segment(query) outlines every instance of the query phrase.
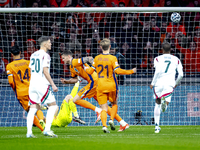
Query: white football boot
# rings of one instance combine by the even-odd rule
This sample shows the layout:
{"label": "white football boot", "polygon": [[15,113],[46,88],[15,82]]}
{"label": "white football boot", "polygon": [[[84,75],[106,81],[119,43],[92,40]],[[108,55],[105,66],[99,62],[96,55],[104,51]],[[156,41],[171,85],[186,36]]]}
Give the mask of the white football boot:
{"label": "white football boot", "polygon": [[110,133],[110,131],[106,128],[108,127],[103,127],[102,129],[104,133]]}
{"label": "white football boot", "polygon": [[32,134],[26,134],[26,137],[29,138],[37,138]]}
{"label": "white football boot", "polygon": [[43,131],[43,133],[45,136],[54,137],[59,137],[57,135],[52,132],[54,131]]}
{"label": "white football boot", "polygon": [[156,125],[155,128],[155,133],[159,133],[161,130],[161,128],[160,127]]}

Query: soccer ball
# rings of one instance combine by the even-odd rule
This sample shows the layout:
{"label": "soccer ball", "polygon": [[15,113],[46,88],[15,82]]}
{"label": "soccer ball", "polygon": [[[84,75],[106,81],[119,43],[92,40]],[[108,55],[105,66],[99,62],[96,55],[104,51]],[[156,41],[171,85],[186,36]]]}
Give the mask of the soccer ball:
{"label": "soccer ball", "polygon": [[175,12],[171,14],[171,21],[175,23],[179,23],[181,19],[181,17],[179,13],[178,13]]}

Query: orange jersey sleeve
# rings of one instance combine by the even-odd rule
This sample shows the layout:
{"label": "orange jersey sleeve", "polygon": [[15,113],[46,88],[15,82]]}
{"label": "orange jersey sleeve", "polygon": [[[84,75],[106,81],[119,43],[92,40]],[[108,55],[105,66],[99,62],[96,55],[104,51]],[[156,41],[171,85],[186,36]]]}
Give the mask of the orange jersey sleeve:
{"label": "orange jersey sleeve", "polygon": [[120,68],[116,68],[115,71],[116,74],[125,75],[129,75],[134,73],[134,71],[132,70],[125,70]]}
{"label": "orange jersey sleeve", "polygon": [[16,60],[8,64],[6,68],[7,73],[9,82],[11,86],[15,92],[17,96],[23,96],[28,95],[29,86],[30,82],[30,70],[29,65],[30,61],[22,59],[18,59],[20,60]]}
{"label": "orange jersey sleeve", "polygon": [[15,87],[16,88],[14,80],[12,71],[11,66],[9,63],[6,68],[8,79],[8,81],[13,90],[15,91]]}

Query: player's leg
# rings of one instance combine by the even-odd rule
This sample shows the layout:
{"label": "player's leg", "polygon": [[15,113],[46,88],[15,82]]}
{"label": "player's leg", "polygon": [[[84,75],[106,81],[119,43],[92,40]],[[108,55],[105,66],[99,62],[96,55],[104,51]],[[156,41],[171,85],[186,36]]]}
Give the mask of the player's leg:
{"label": "player's leg", "polygon": [[[56,137],[58,136],[54,134],[52,130],[51,132],[51,125],[56,111],[58,107],[56,103],[55,97],[52,92],[51,92],[49,88],[48,87],[45,93],[46,94],[41,94],[43,95],[41,99],[42,104],[47,104],[48,106],[48,108],[46,118],[46,125],[44,130],[43,133],[45,136]],[[40,92],[43,93],[45,92]]]}
{"label": "player's leg", "polygon": [[172,91],[173,93],[173,88],[169,86],[168,87],[166,86],[162,93],[161,100],[162,100],[161,103],[161,108],[162,112],[165,112],[167,109],[167,107],[171,101]]}
{"label": "player's leg", "polygon": [[[129,124],[124,121],[117,113],[115,117],[115,118],[120,124],[120,130],[119,128],[118,132],[123,131],[124,131],[124,130],[129,128]],[[107,112],[110,117],[111,114],[111,109],[108,105],[108,112]]]}
{"label": "player's leg", "polygon": [[91,84],[90,83],[88,84],[79,91],[77,95],[76,93],[76,95],[73,99],[73,102],[78,105],[88,109],[90,109],[94,111],[95,111],[96,106],[92,105],[92,104],[85,100],[82,99],[85,98],[88,94],[90,92],[94,89],[91,88],[93,88]]}
{"label": "player's leg", "polygon": [[66,127],[70,122],[71,124],[72,118],[72,113],[70,109],[69,110],[69,105],[64,99],[60,107],[60,110],[57,116],[56,115],[56,119],[55,116],[52,123],[52,126],[62,127]]}
{"label": "player's leg", "polygon": [[108,98],[112,105],[110,118],[109,122],[111,129],[111,130],[115,130],[115,126],[113,121],[117,113],[118,108],[117,101],[117,97],[118,91],[113,91],[115,92],[111,92],[108,94]]}
{"label": "player's leg", "polygon": [[73,102],[76,104],[88,109],[92,109],[91,110],[95,111],[95,106],[90,103],[87,101],[83,100],[83,98],[85,98],[88,94],[89,93],[92,91],[93,91],[93,85],[92,87],[91,83],[88,84],[79,91],[77,95],[76,93],[76,95],[73,99]]}
{"label": "player's leg", "polygon": [[77,94],[79,86],[79,82],[77,82],[74,86],[69,96],[68,94],[65,98],[65,100],[69,105],[70,111],[72,111],[73,115],[74,115],[73,120],[79,123],[84,124],[86,123],[79,117],[76,106],[73,101],[73,99]]}
{"label": "player's leg", "polygon": [[106,121],[107,123],[107,116],[108,106],[107,101],[108,97],[107,94],[99,92],[97,92],[97,96],[98,102],[100,106],[101,110],[102,108],[101,115],[101,119],[103,127],[102,129],[104,133],[110,133],[110,132],[107,128]]}
{"label": "player's leg", "polygon": [[76,106],[73,101],[73,99],[77,94],[77,93],[79,86],[79,82],[77,82],[73,88],[70,94],[71,95],[67,95],[64,100],[65,100],[67,104],[69,104],[70,109],[76,118],[79,118],[78,112],[77,111]]}
{"label": "player's leg", "polygon": [[58,136],[54,134],[51,130],[51,125],[54,118],[54,115],[56,111],[57,107],[56,102],[51,102],[53,103],[49,103],[48,106],[49,106],[46,117],[46,125],[44,130],[43,133],[45,136],[56,137]]}
{"label": "player's leg", "polygon": [[44,117],[43,112],[40,110],[39,109],[36,113],[37,117],[39,120],[39,122],[43,128],[45,127],[45,123],[43,119]]}
{"label": "player's leg", "polygon": [[155,102],[154,113],[155,127],[155,133],[159,133],[161,129],[160,130],[159,124],[160,120],[161,106],[161,99],[158,97],[161,96],[161,92],[163,91],[163,87],[155,87],[154,90],[154,97],[156,98]]}
{"label": "player's leg", "polygon": [[[26,112],[28,112],[30,107],[28,104],[29,102],[29,96],[27,95],[19,97],[18,98],[18,99],[21,105]],[[44,128],[40,123],[37,117],[35,115],[34,117],[33,124],[37,126],[42,132]]]}
{"label": "player's leg", "polygon": [[[73,101],[73,96],[72,98],[68,97],[66,97],[65,100],[66,100],[66,104],[70,105],[69,106],[69,110],[73,113],[74,117],[73,116],[73,121],[83,124],[85,124],[85,121],[84,121],[79,117],[76,106]],[[69,96],[71,96],[70,94]],[[68,100],[68,104],[67,102]]]}
{"label": "player's leg", "polygon": [[[31,103],[30,108],[28,112],[27,119],[27,132],[26,137],[29,138],[34,138],[35,137],[32,133],[32,129],[33,123],[36,123],[37,125],[37,121],[38,119],[34,116],[37,110],[38,108],[39,110],[39,105],[35,103],[33,105],[33,101],[32,104]],[[40,126],[39,122],[38,120],[38,123]]]}
{"label": "player's leg", "polygon": [[161,106],[161,100],[162,99],[158,98],[157,97],[154,109],[154,113],[155,125],[155,133],[159,133],[160,129],[159,124],[160,120]]}

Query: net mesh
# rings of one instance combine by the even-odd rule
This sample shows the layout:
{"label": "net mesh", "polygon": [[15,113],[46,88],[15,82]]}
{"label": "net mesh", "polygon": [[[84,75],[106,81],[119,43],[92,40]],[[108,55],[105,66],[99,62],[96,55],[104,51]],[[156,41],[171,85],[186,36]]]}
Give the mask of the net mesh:
{"label": "net mesh", "polygon": [[[58,80],[62,77],[67,79],[70,78],[69,66],[64,64],[61,58],[61,53],[65,50],[71,50],[76,58],[87,56],[95,57],[102,52],[99,46],[99,42],[104,38],[109,38],[111,41],[111,54],[117,56],[121,68],[126,69],[137,67],[138,70],[136,75],[126,76],[118,76],[119,86],[119,105],[118,114],[127,122],[131,125],[139,123],[145,124],[145,122],[152,124],[154,106],[153,93],[149,86],[154,74],[153,61],[154,57],[162,54],[161,46],[164,41],[171,42],[171,53],[181,59],[184,69],[184,77],[180,85],[174,91],[170,105],[165,113],[161,115],[161,125],[200,125],[200,87],[199,83],[200,69],[200,35],[199,12],[180,12],[181,20],[179,24],[172,23],[170,19],[171,12],[167,13],[140,13],[128,12],[124,13],[118,12],[103,13],[99,12],[85,13],[53,13],[0,13],[0,51],[1,55],[0,72],[0,126],[25,126],[26,122],[25,118],[26,114],[18,102],[13,91],[9,85],[5,73],[5,66],[13,60],[10,53],[11,46],[18,45],[22,50],[22,57],[28,60],[33,52],[40,48],[37,41],[40,36],[46,35],[51,37],[52,49],[49,53],[51,57],[51,68],[50,72],[56,84],[59,88],[59,92],[55,93],[58,104],[60,106],[65,96],[70,93],[73,85],[64,85]],[[96,117],[93,111],[77,106],[80,117],[89,125],[94,125]],[[142,110],[142,120],[137,120],[136,113],[138,110]],[[97,102],[93,99],[87,100],[98,107]],[[77,126],[77,123],[72,122],[70,125]],[[81,87],[87,84],[83,81]]]}

